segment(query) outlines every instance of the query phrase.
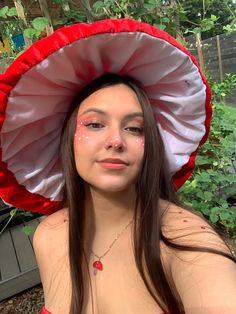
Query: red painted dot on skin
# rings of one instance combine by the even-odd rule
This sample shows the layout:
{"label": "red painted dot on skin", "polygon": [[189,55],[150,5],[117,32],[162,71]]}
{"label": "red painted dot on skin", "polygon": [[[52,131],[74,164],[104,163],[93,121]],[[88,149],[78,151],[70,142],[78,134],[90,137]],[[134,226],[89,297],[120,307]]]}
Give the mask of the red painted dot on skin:
{"label": "red painted dot on skin", "polygon": [[201,229],[206,229],[206,227],[205,226],[201,226]]}
{"label": "red painted dot on skin", "polygon": [[183,222],[188,222],[188,220],[184,219]]}
{"label": "red painted dot on skin", "polygon": [[181,212],[177,212],[180,214],[182,214],[182,211],[179,211]]}

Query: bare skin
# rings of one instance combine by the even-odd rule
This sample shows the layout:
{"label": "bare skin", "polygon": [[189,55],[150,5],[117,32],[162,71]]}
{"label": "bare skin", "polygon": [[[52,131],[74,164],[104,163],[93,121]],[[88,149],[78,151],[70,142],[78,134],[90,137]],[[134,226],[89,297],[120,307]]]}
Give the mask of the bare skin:
{"label": "bare skin", "polygon": [[[182,303],[187,314],[234,314],[236,309],[235,296],[235,283],[236,273],[235,264],[223,257],[206,253],[175,251],[167,248],[162,242],[161,247],[162,259],[166,274],[172,284],[173,291]],[[86,303],[84,314],[92,314],[92,295],[94,304],[95,314],[146,313],[151,314],[159,314],[163,312],[150,296],[137,270],[134,259],[131,233],[131,229],[127,229],[104,259],[104,270],[95,276],[92,272],[91,262],[95,259],[88,251],[88,257],[90,261],[90,269],[92,293],[88,284]],[[44,290],[46,308],[54,314],[69,314],[70,294],[70,277],[68,263],[68,209],[63,209],[45,218],[36,231],[34,237],[34,247]],[[173,238],[182,236],[180,243],[196,245],[196,243],[228,252],[227,248],[210,227],[200,218],[184,209],[171,205],[163,215],[163,228],[165,235]],[[94,250],[104,249],[104,243],[101,232],[101,239],[93,243]]]}
{"label": "bare skin", "polygon": [[[85,282],[86,288],[85,306],[83,310],[83,314],[92,314],[92,299],[95,314],[159,314],[163,312],[160,307],[149,294],[139,274],[135,263],[132,234],[132,226],[125,230],[114,245],[103,259],[104,269],[94,276],[92,266],[94,259],[91,249],[100,256],[104,253],[117,235],[132,218],[135,199],[135,187],[144,152],[144,136],[142,130],[143,121],[141,108],[135,93],[127,86],[121,84],[99,90],[88,97],[80,104],[74,143],[74,151],[77,170],[85,183],[86,189],[85,210],[86,214],[85,229],[85,244],[92,289],[89,285],[89,279]],[[161,243],[161,256],[166,275],[175,295],[183,305],[186,314],[236,314],[236,268],[234,263],[219,255],[200,252],[175,251]],[[54,314],[69,314],[71,292],[68,256],[68,209],[65,208],[47,217],[38,227],[34,236],[34,247],[44,290],[46,308]],[[229,252],[227,248],[220,238],[208,225],[205,221],[191,212],[161,200],[160,209],[163,215],[160,223],[160,227],[165,236],[180,244],[214,248],[222,251]],[[121,163],[112,164],[110,158],[120,159]]]}

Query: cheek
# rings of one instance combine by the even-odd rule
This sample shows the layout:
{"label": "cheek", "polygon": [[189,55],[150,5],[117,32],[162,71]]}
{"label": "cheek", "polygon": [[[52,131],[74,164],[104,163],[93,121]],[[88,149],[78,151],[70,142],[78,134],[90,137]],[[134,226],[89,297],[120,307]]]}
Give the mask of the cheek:
{"label": "cheek", "polygon": [[143,157],[144,151],[144,137],[140,137],[140,138],[135,139],[134,148],[136,152],[136,154],[140,156],[141,157]]}
{"label": "cheek", "polygon": [[77,124],[75,133],[74,138],[74,143],[75,145],[84,144],[88,142],[89,140],[89,136],[88,131],[83,124]]}
{"label": "cheek", "polygon": [[142,160],[144,153],[144,137],[142,137],[135,139],[135,141],[133,142],[133,146],[132,150],[136,157],[138,159]]}
{"label": "cheek", "polygon": [[138,148],[143,150],[144,148],[144,137],[142,137],[137,139],[136,138],[135,143],[137,147]]}

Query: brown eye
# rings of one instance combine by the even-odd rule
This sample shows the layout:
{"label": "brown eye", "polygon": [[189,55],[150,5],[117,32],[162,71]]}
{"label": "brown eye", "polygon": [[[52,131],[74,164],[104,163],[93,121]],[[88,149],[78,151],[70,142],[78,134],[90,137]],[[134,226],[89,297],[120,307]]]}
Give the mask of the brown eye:
{"label": "brown eye", "polygon": [[124,129],[136,135],[142,135],[143,133],[143,128],[134,126],[130,126],[132,127],[127,127]]}
{"label": "brown eye", "polygon": [[89,123],[85,125],[87,128],[92,129],[100,129],[104,127],[104,125],[100,123],[92,122],[93,123]]}

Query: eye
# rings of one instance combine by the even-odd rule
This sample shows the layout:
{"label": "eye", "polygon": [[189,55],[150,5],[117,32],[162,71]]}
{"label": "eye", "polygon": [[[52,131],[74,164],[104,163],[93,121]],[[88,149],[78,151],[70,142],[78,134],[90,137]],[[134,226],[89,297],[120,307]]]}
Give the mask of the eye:
{"label": "eye", "polygon": [[104,125],[100,123],[96,122],[93,122],[85,124],[86,127],[90,129],[100,129],[104,127]]}
{"label": "eye", "polygon": [[135,135],[142,135],[143,133],[143,128],[141,127],[134,126],[131,126],[127,127],[124,129],[131,133]]}

